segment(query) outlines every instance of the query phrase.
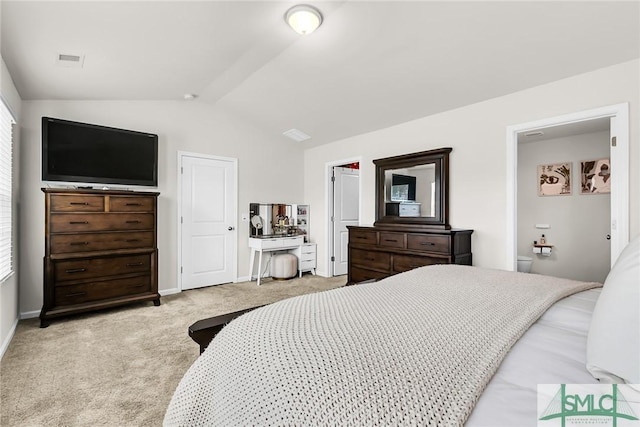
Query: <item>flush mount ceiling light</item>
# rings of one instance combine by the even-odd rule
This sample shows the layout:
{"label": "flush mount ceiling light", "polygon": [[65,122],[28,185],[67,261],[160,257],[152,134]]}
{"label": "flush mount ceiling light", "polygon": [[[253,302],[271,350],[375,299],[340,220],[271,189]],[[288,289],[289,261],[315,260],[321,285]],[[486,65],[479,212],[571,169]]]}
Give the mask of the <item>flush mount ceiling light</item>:
{"label": "flush mount ceiling light", "polygon": [[311,33],[319,27],[323,20],[321,12],[315,7],[308,5],[296,5],[288,10],[285,15],[285,20],[294,30],[300,34],[306,35]]}

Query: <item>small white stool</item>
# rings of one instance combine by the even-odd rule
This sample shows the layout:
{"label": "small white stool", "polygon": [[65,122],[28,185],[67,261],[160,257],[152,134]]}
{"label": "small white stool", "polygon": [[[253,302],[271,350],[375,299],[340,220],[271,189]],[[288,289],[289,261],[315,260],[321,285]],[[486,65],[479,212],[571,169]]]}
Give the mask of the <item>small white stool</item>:
{"label": "small white stool", "polygon": [[288,279],[292,278],[296,276],[298,272],[298,259],[295,255],[288,253],[281,254],[273,254],[271,261],[270,273],[273,279]]}

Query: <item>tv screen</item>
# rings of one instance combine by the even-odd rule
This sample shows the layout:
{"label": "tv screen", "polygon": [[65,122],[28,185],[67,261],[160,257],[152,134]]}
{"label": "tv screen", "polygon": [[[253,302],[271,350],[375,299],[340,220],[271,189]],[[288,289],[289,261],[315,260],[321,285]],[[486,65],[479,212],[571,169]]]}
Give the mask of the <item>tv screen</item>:
{"label": "tv screen", "polygon": [[392,201],[415,201],[416,197],[416,177],[396,174],[392,174]]}
{"label": "tv screen", "polygon": [[42,117],[42,180],[47,181],[54,181],[151,186],[157,186],[157,169],[158,135],[70,121],[47,117]]}

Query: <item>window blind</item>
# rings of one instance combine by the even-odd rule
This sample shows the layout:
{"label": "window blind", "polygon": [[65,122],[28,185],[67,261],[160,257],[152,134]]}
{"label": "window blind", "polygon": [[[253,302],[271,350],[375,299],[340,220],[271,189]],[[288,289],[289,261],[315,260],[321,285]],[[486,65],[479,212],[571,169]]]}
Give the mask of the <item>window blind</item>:
{"label": "window blind", "polygon": [[15,121],[10,111],[2,100],[0,100],[0,283],[6,279],[13,271],[12,254],[13,256],[13,232],[12,209],[12,183],[13,135],[13,130]]}

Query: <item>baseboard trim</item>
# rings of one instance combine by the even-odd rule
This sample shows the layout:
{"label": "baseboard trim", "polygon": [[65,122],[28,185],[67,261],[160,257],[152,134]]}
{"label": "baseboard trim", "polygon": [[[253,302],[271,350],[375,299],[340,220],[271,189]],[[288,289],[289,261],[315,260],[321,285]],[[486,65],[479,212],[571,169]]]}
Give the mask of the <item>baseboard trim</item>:
{"label": "baseboard trim", "polygon": [[0,360],[2,359],[11,342],[15,332],[19,320],[20,319],[16,318],[10,330],[2,344],[2,346],[0,350]]}
{"label": "baseboard trim", "polygon": [[240,277],[237,277],[235,282],[234,283],[250,281],[250,279],[248,275]]}
{"label": "baseboard trim", "polygon": [[34,311],[24,312],[20,314],[20,318],[21,320],[34,318],[39,317],[40,313],[40,310],[36,310],[38,311]]}
{"label": "baseboard trim", "polygon": [[178,288],[171,288],[169,289],[159,290],[159,294],[162,296],[166,296],[179,293],[182,291]]}

